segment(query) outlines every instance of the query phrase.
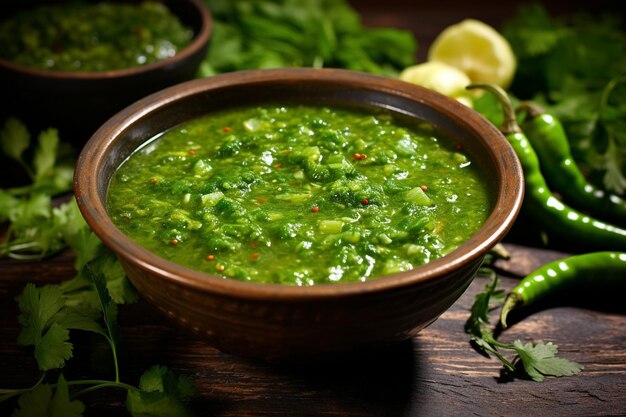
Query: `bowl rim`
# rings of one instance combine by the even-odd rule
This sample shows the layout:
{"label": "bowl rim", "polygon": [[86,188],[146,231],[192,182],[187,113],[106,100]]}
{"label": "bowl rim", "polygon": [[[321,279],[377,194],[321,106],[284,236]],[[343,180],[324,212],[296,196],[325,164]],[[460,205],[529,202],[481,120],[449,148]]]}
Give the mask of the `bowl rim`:
{"label": "bowl rim", "polygon": [[53,80],[96,80],[120,78],[134,76],[138,76],[159,69],[168,67],[178,62],[185,60],[204,48],[209,43],[213,28],[213,20],[210,12],[202,0],[185,0],[195,8],[200,18],[200,28],[194,35],[192,41],[181,50],[173,56],[165,59],[156,61],[149,64],[135,66],[113,70],[95,71],[70,71],[48,70],[22,65],[7,59],[0,57],[0,67],[4,67],[15,72],[19,72],[28,75],[41,78],[49,78]]}
{"label": "bowl rim", "polygon": [[[202,292],[247,299],[285,301],[312,301],[337,297],[350,297],[408,287],[419,283],[423,285],[452,274],[465,265],[478,261],[508,232],[521,208],[524,191],[523,171],[516,153],[501,132],[479,113],[455,100],[419,86],[392,78],[348,70],[331,69],[290,68],[240,71],[185,82],[152,94],[132,104],[112,117],[94,133],[81,152],[77,161],[74,177],[74,191],[79,208],[91,229],[121,260],[150,273],[171,284]],[[118,229],[108,216],[104,202],[99,197],[99,172],[108,149],[125,131],[137,121],[162,107],[171,105],[177,101],[213,90],[243,85],[307,80],[332,83],[352,82],[360,88],[404,97],[430,106],[440,111],[447,107],[452,109],[445,114],[454,117],[455,122],[466,126],[478,134],[487,136],[493,147],[493,159],[501,179],[497,185],[498,190],[491,214],[477,232],[453,251],[438,259],[409,271],[358,282],[308,286],[292,286],[238,281],[191,269],[164,259],[135,243]]]}

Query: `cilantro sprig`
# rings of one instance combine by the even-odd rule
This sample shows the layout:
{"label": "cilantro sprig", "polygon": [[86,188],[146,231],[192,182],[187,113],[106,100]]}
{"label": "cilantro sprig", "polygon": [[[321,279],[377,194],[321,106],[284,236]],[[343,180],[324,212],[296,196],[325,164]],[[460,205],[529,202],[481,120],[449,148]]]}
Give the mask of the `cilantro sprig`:
{"label": "cilantro sprig", "polygon": [[[490,312],[502,306],[505,294],[503,290],[498,288],[499,282],[497,275],[493,274],[482,292],[478,293],[470,310],[470,316],[463,327],[478,351],[487,355],[491,354],[498,358],[503,364],[504,374],[510,376],[517,374],[524,375],[537,382],[543,381],[546,376],[560,377],[578,374],[583,368],[581,364],[557,356],[558,346],[550,342],[524,343],[517,339],[511,344],[503,343],[496,339],[490,320]],[[502,350],[513,350],[516,354],[512,359],[508,359],[502,354]]]}
{"label": "cilantro sprig", "polygon": [[[4,241],[0,246],[0,255],[22,260],[36,260],[57,252],[65,247],[63,239],[64,216],[63,209],[53,207],[51,203],[54,196],[66,193],[72,190],[73,161],[70,157],[71,151],[60,142],[57,130],[50,128],[39,133],[37,144],[31,144],[31,136],[25,125],[16,118],[8,118],[0,130],[0,147],[5,155],[19,164],[31,179],[29,184],[14,188],[0,189],[0,223],[9,222]],[[27,158],[28,149],[32,151],[32,158]]]}
{"label": "cilantro sprig", "polygon": [[[128,291],[119,292],[117,263],[111,262],[110,253],[101,247],[92,259],[88,261],[74,279],[59,284],[36,287],[33,283],[28,283],[17,300],[20,311],[19,321],[22,326],[17,343],[23,346],[33,346],[33,353],[39,369],[44,373],[41,378],[33,387],[22,389],[0,389],[0,402],[18,396],[17,408],[13,416],[83,416],[84,404],[76,398],[87,393],[106,388],[127,390],[127,407],[132,416],[192,416],[186,404],[195,391],[190,377],[177,375],[165,367],[155,366],[147,370],[142,376],[138,387],[121,381],[118,357],[120,342],[119,330],[117,322],[118,306],[112,295],[121,296],[120,302],[133,302],[136,298],[136,293]],[[108,343],[112,356],[114,375],[112,379],[90,379],[66,381],[61,372],[55,384],[44,383],[50,371],[62,370],[73,355],[74,347],[70,337],[73,331],[91,332],[103,337]]]}
{"label": "cilantro sprig", "polygon": [[[40,133],[37,144],[32,149],[29,130],[18,120],[10,118],[0,130],[1,152],[21,165],[32,181],[24,186],[0,190],[0,224],[7,222],[8,226],[0,247],[0,255],[22,260],[38,260],[66,248],[74,251],[76,275],[67,281],[41,287],[28,283],[17,298],[20,313],[18,320],[22,327],[17,341],[19,345],[31,348],[41,376],[31,387],[12,389],[0,389],[0,403],[17,397],[17,406],[12,417],[78,417],[83,415],[86,406],[77,398],[84,394],[102,389],[121,389],[127,392],[127,407],[132,416],[191,416],[186,404],[195,391],[190,377],[177,375],[165,367],[157,365],[147,370],[142,376],[137,387],[121,380],[118,357],[120,342],[118,323],[118,305],[135,302],[138,296],[117,259],[87,226],[73,198],[57,206],[52,205],[53,197],[71,191],[73,161],[65,159],[56,129],[49,129]],[[113,379],[96,379],[66,380],[62,370],[75,354],[71,336],[76,331],[93,333],[105,339],[111,352],[114,374]],[[30,148],[32,155],[31,159],[25,156]]]}

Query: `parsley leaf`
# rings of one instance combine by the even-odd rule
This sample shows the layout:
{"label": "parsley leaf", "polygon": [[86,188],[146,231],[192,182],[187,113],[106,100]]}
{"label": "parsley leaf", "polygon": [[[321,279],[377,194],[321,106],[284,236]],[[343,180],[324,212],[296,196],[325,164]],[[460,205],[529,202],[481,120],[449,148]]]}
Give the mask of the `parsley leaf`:
{"label": "parsley leaf", "polygon": [[165,417],[174,415],[182,417],[194,415],[187,409],[186,404],[195,391],[191,378],[184,375],[177,375],[167,368],[162,366],[156,365],[146,371],[140,379],[139,390],[128,392],[127,401],[127,407],[133,417]]}

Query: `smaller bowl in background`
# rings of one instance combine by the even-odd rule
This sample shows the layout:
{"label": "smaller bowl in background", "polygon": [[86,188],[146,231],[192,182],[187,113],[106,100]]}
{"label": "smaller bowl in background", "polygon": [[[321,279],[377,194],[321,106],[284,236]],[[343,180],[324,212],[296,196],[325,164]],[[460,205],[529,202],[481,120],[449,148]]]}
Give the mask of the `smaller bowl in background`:
{"label": "smaller bowl in background", "polygon": [[[183,83],[158,92],[135,103],[108,120],[89,140],[78,159],[75,175],[75,193],[80,210],[93,231],[118,257],[133,284],[142,295],[168,318],[198,334],[223,351],[273,360],[294,359],[362,348],[406,340],[434,321],[460,297],[471,282],[485,255],[509,230],[521,207],[523,195],[523,177],[521,165],[512,147],[497,129],[479,114],[454,100],[424,88],[393,79],[344,70],[314,69],[281,69],[238,72]],[[244,282],[211,275],[172,263],[139,246],[117,228],[107,213],[106,202],[110,178],[124,160],[151,138],[173,127],[211,112],[235,107],[278,102],[364,108],[383,108],[416,120],[429,122],[465,149],[484,173],[484,180],[494,197],[489,218],[472,237],[449,254],[413,270],[356,283],[341,283],[304,287]]]}
{"label": "smaller bowl in background", "polygon": [[[192,42],[172,57],[146,65],[110,71],[50,71],[28,67],[0,58],[0,88],[3,93],[0,116],[15,116],[23,120],[34,130],[55,127],[59,129],[65,139],[78,145],[83,145],[94,131],[111,116],[133,102],[149,94],[175,84],[192,79],[207,51],[212,29],[212,17],[202,0],[163,0],[164,4],[187,26],[195,32]],[[24,1],[8,5],[4,11],[5,17],[27,7],[32,7],[42,2]]]}

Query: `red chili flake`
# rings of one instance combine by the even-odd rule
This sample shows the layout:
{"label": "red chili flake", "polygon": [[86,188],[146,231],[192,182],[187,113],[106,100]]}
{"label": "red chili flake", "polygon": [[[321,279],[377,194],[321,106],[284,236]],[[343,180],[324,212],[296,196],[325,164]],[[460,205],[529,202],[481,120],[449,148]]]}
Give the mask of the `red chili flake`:
{"label": "red chili flake", "polygon": [[259,247],[259,243],[255,241],[250,241],[249,244],[250,247],[255,248]]}
{"label": "red chili flake", "polygon": [[209,255],[205,258],[209,261],[211,261],[215,260],[215,256],[213,255]]}
{"label": "red chili flake", "polygon": [[261,197],[256,200],[259,204],[263,204],[269,201],[269,199],[265,197]]}
{"label": "red chili flake", "polygon": [[363,198],[361,202],[362,202],[363,205],[365,205],[369,204],[369,200],[365,198]]}
{"label": "red chili flake", "polygon": [[156,185],[157,184],[157,180],[154,178],[153,177],[150,181],[152,185]]}
{"label": "red chili flake", "polygon": [[420,187],[422,191],[425,191],[429,188],[425,185],[424,185],[420,186]]}
{"label": "red chili flake", "polygon": [[284,151],[284,154],[288,155],[289,154],[293,151],[289,149],[288,149]]}
{"label": "red chili flake", "polygon": [[317,206],[313,206],[315,207],[312,207],[311,211],[315,213],[317,213],[319,211],[319,207]]}
{"label": "red chili flake", "polygon": [[177,245],[178,241],[177,239],[173,239],[169,242],[173,245]]}
{"label": "red chili flake", "polygon": [[194,156],[196,155],[196,151],[194,150],[189,150],[188,153],[189,155]]}
{"label": "red chili flake", "polygon": [[282,166],[282,164],[278,163],[276,164],[274,164],[273,167],[278,169],[279,168],[283,167]]}
{"label": "red chili flake", "polygon": [[252,253],[250,257],[252,260],[256,260],[260,257],[260,253],[256,252]]}
{"label": "red chili flake", "polygon": [[224,265],[217,265],[216,268],[216,270],[220,272],[224,271],[225,268]]}
{"label": "red chili flake", "polygon": [[363,160],[367,158],[367,155],[365,154],[356,153],[353,155],[354,159],[359,160]]}
{"label": "red chili flake", "polygon": [[458,143],[455,146],[455,148],[457,151],[462,149],[463,148],[462,144]]}
{"label": "red chili flake", "polygon": [[223,131],[227,133],[232,131],[232,128],[229,127],[227,126],[223,128]]}

